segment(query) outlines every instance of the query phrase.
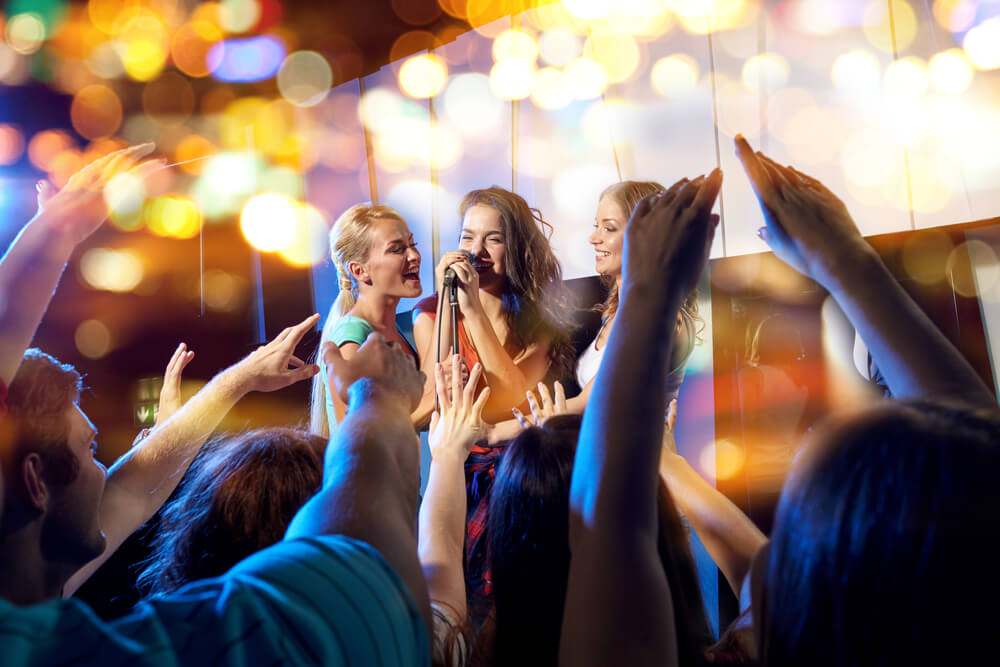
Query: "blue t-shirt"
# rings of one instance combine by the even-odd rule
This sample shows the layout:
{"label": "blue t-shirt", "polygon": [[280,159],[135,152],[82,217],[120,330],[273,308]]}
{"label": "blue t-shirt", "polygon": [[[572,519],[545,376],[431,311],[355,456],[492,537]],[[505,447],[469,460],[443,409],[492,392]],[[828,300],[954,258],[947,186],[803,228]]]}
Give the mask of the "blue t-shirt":
{"label": "blue t-shirt", "polygon": [[[375,331],[374,327],[364,319],[350,315],[344,315],[338,319],[330,333],[329,339],[321,341],[320,345],[328,340],[338,346],[349,343],[363,344],[369,334]],[[326,365],[321,361],[321,371],[320,375],[325,394],[326,411],[330,434],[334,432],[337,421],[334,404],[328,381]]]}
{"label": "blue t-shirt", "polygon": [[75,664],[107,666],[124,665],[172,666],[181,665],[239,666],[246,665],[429,665],[429,642],[420,611],[403,583],[376,550],[365,543],[342,536],[327,536],[283,541],[248,558],[221,577],[192,583],[171,595],[138,604],[129,616],[105,623],[79,600],[53,600],[27,607],[17,607],[0,599],[0,662],[5,666]]}

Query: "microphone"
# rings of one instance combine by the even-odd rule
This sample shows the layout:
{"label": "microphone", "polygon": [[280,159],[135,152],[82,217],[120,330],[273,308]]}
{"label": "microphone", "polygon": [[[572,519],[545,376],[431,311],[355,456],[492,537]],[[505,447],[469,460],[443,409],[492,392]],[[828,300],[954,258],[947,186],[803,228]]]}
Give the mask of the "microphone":
{"label": "microphone", "polygon": [[[456,278],[456,273],[453,267],[449,266],[445,273],[443,282],[444,286],[454,286],[454,282]],[[463,253],[470,263],[474,263],[474,256],[469,250],[459,250]]]}

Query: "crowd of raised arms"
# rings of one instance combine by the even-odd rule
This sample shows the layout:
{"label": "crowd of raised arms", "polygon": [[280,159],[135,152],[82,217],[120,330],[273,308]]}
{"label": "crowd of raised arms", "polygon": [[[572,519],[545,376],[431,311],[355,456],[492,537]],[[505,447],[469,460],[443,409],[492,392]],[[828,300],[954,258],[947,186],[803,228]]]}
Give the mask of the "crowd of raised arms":
{"label": "crowd of raised arms", "polygon": [[[157,420],[109,470],[96,460],[97,430],[80,408],[81,376],[73,367],[29,346],[71,254],[109,217],[103,185],[125,171],[140,180],[162,166],[149,143],[115,152],[81,169],[60,191],[40,182],[37,208],[0,263],[0,665],[27,665],[596,665],[963,665],[991,663],[992,560],[999,552],[1000,415],[991,390],[904,290],[860,234],[844,204],[818,180],[773,161],[737,137],[735,149],[765,216],[759,234],[778,258],[828,290],[867,347],[892,394],[860,411],[833,414],[810,433],[785,480],[769,537],[679,454],[672,435],[686,363],[702,329],[696,294],[719,220],[712,212],[724,178],[720,170],[673,183],[622,181],[599,193],[591,242],[607,293],[597,334],[578,359],[571,341],[574,313],[542,214],[513,192],[495,186],[470,192],[461,200],[459,249],[442,254],[431,294],[413,309],[412,340],[396,327],[399,301],[426,293],[419,279],[421,258],[406,220],[391,207],[359,203],[343,213],[330,231],[330,251],[341,291],[322,327],[320,350],[297,349],[321,316],[309,316],[215,377],[185,403],[179,394],[182,372],[194,354],[181,343],[166,369]],[[150,558],[133,566],[143,599],[125,615],[106,621],[73,594],[120,546],[156,515]],[[275,427],[209,438],[229,410],[248,392],[271,392],[307,379],[314,381],[309,429]],[[739,617],[717,636],[709,621],[691,547],[694,532],[741,604]],[[430,469],[421,495],[419,430],[429,429]],[[445,295],[453,284],[459,315],[454,320]],[[567,397],[565,378],[581,390]]]}

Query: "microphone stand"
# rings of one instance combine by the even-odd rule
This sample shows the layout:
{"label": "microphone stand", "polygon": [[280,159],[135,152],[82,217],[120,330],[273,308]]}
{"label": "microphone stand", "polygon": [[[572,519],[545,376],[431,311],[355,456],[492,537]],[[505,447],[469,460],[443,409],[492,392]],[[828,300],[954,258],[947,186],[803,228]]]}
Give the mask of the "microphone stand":
{"label": "microphone stand", "polygon": [[458,323],[458,309],[457,286],[457,279],[453,279],[449,286],[449,301],[451,316],[452,350],[453,354],[459,354],[459,338],[457,325]]}

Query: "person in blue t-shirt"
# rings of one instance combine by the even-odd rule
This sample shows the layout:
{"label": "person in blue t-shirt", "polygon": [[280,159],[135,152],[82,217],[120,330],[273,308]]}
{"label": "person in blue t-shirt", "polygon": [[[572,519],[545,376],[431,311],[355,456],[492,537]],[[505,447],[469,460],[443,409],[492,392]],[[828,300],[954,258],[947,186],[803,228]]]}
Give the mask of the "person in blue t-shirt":
{"label": "person in blue t-shirt", "polygon": [[[371,332],[378,332],[390,343],[396,343],[417,361],[417,353],[396,326],[396,309],[401,299],[418,297],[422,290],[419,276],[421,257],[412,233],[402,215],[391,207],[359,203],[346,210],[337,220],[330,232],[330,255],[337,269],[340,293],[332,306],[324,325],[321,341],[335,343],[345,358],[350,358]],[[346,405],[325,385],[326,375],[322,372],[314,381],[313,387],[310,426],[311,431],[327,437],[346,413]]]}

